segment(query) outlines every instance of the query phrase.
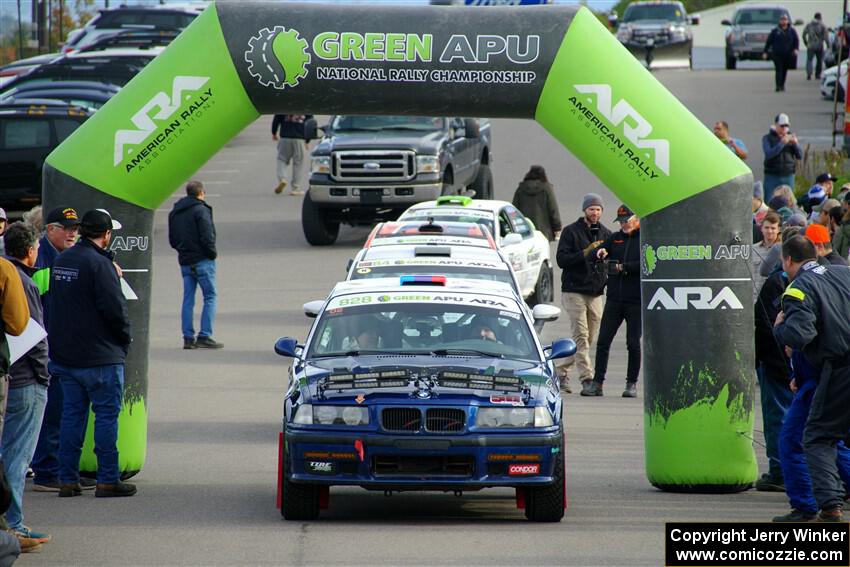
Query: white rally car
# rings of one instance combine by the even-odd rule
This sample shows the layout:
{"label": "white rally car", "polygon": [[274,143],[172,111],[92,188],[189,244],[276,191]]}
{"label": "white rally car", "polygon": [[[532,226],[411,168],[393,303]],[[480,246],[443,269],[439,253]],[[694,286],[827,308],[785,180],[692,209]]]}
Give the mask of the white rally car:
{"label": "white rally car", "polygon": [[435,223],[458,222],[476,223],[485,226],[493,236],[497,247],[508,259],[517,276],[522,295],[530,305],[553,302],[554,296],[554,281],[549,241],[540,231],[536,230],[533,223],[509,202],[496,200],[475,200],[466,196],[443,196],[434,201],[427,201],[412,206],[400,216],[399,221],[424,220],[432,219]]}

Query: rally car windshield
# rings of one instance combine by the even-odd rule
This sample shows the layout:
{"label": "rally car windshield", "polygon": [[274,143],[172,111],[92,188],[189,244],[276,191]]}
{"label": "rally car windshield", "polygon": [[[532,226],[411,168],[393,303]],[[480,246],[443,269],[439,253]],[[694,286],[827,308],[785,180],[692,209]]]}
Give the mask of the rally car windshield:
{"label": "rally car windshield", "polygon": [[[307,358],[354,355],[377,354],[469,355],[539,361],[539,355],[531,332],[516,303],[502,298],[486,299],[482,296],[468,297],[464,303],[447,301],[453,297],[450,292],[442,294],[423,294],[415,293],[372,294],[334,298],[319,320],[309,348]],[[492,302],[489,308],[472,302]],[[406,298],[417,303],[403,303]]]}
{"label": "rally car windshield", "polygon": [[378,266],[366,266],[359,264],[354,270],[350,279],[354,280],[376,278],[399,277],[403,275],[426,274],[442,274],[453,278],[479,280],[496,281],[506,283],[516,290],[513,279],[507,269],[500,269],[493,267],[427,265],[414,266],[407,263],[400,263],[396,265]]}
{"label": "rally car windshield", "polygon": [[404,220],[413,219],[432,219],[436,223],[452,222],[471,223],[476,223],[487,228],[491,234],[495,234],[494,229],[494,222],[492,214],[484,214],[476,212],[425,209],[423,210],[414,210],[406,212],[403,217]]}

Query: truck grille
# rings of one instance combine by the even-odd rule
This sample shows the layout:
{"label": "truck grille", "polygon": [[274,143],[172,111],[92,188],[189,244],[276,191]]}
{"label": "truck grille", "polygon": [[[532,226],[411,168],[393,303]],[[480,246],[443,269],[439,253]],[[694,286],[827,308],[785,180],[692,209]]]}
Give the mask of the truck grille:
{"label": "truck grille", "polygon": [[399,181],[410,181],[416,174],[415,153],[411,151],[401,150],[397,151],[338,151],[332,153],[332,160],[331,177],[338,181],[394,182]]}
{"label": "truck grille", "polygon": [[760,42],[766,42],[768,35],[767,33],[750,32],[752,33],[744,33],[745,42],[749,43]]}
{"label": "truck grille", "polygon": [[424,476],[433,477],[467,477],[472,476],[474,469],[474,462],[472,456],[460,455],[437,456],[425,455],[390,455],[388,456],[375,456],[372,460],[372,471],[377,476],[383,475],[402,476],[408,475],[420,477]]}
{"label": "truck grille", "polygon": [[382,411],[382,420],[383,428],[388,431],[401,432],[418,432],[421,428],[422,422],[422,418],[420,410],[416,408],[387,408]]}
{"label": "truck grille", "polygon": [[426,411],[426,431],[434,433],[444,433],[459,432],[463,431],[465,427],[466,415],[464,410],[450,408],[446,409],[442,408],[431,408]]}

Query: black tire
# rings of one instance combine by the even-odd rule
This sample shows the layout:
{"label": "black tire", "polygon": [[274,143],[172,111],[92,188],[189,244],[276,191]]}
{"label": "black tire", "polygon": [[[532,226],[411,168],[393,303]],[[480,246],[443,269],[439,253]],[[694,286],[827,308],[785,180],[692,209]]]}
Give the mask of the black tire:
{"label": "black tire", "polygon": [[725,66],[727,70],[735,70],[736,68],[737,60],[734,56],[730,56],[728,53],[726,56],[726,64]]}
{"label": "black tire", "polygon": [[452,171],[448,170],[443,174],[442,185],[441,196],[450,195],[455,193],[453,185],[453,176]]}
{"label": "black tire", "polygon": [[280,489],[282,497],[281,514],[284,519],[291,521],[310,521],[318,518],[320,511],[320,487],[316,485],[294,483],[289,478],[291,471],[290,458],[288,453],[284,447],[283,461],[284,465]]}
{"label": "black tire", "polygon": [[488,200],[493,198],[493,183],[492,172],[488,164],[481,164],[477,176],[469,188],[476,191],[476,193],[474,198]]}
{"label": "black tire", "polygon": [[532,307],[538,304],[545,303],[551,303],[554,299],[554,289],[553,274],[551,269],[547,263],[544,263],[539,274],[534,291],[528,299],[528,304]]}
{"label": "black tire", "polygon": [[340,223],[329,221],[318,206],[313,203],[308,191],[304,197],[302,204],[302,227],[304,235],[309,244],[316,246],[324,246],[333,244],[337,238],[339,233]]}
{"label": "black tire", "polygon": [[531,487],[526,489],[525,515],[528,520],[536,522],[558,522],[562,520],[564,515],[565,491],[565,478],[563,445],[558,453],[555,461],[554,482],[550,485],[538,487]]}

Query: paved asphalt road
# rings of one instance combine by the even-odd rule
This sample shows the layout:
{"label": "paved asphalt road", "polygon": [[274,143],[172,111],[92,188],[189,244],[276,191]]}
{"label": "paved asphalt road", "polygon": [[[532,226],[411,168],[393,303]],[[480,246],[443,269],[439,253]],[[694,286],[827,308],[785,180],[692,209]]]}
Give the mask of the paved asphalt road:
{"label": "paved asphalt road", "polygon": [[[220,253],[218,268],[219,302],[216,337],[227,345],[223,351],[182,351],[179,327],[181,284],[175,255],[167,245],[166,214],[176,197],[166,200],[156,216],[147,464],[137,479],[139,494],[130,499],[58,498],[52,494],[26,492],[26,521],[36,529],[52,532],[53,540],[40,554],[22,557],[19,565],[363,565],[663,565],[663,524],[667,521],[757,521],[787,510],[783,495],[754,492],[715,496],[662,493],[648,485],[643,472],[642,400],[621,399],[625,360],[622,335],[612,359],[606,398],[567,397],[567,484],[570,503],[563,523],[531,525],[514,506],[513,491],[493,490],[457,497],[436,493],[386,497],[358,489],[332,490],[330,508],[318,522],[284,522],[275,508],[276,449],[287,363],[273,353],[273,341],[282,334],[304,338],[309,323],[300,312],[302,303],[325,295],[366,236],[366,229],[345,229],[337,246],[311,249],[301,235],[299,198],[272,194],[275,150],[268,131],[271,117],[263,117],[226,147],[196,175],[206,183],[217,225]],[[792,73],[786,94],[773,93],[771,72],[753,71],[666,71],[657,76],[707,124],[725,118],[752,150],[750,164],[761,164],[759,141],[777,112],[787,112],[804,141],[829,134],[828,105],[800,72]],[[494,121],[497,197],[508,198],[529,164],[543,163],[556,187],[564,221],[575,220],[582,194],[595,190],[606,196],[605,222],[612,224],[617,201],[587,170],[533,122],[498,120]],[[544,340],[568,334],[566,320],[547,325]],[[711,222],[713,210],[685,222]]]}

